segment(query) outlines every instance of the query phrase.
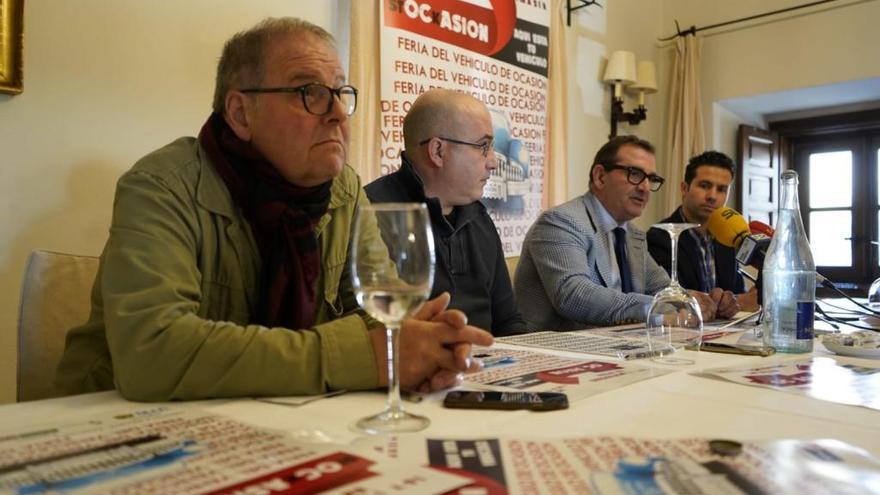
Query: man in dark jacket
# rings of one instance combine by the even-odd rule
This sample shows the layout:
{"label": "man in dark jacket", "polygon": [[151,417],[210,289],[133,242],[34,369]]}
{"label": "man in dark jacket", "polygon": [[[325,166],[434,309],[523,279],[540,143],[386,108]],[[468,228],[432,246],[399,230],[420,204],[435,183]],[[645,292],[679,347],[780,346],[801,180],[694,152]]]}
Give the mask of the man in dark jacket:
{"label": "man in dark jacket", "polygon": [[468,315],[468,324],[489,330],[496,336],[525,332],[526,325],[517,308],[499,236],[492,220],[479,200],[491,171],[497,167],[493,146],[494,137],[491,118],[484,104],[464,93],[442,89],[433,89],[420,96],[413,104],[404,121],[404,150],[400,170],[379,179],[364,187],[371,202],[424,202],[428,206],[436,247],[436,268],[432,297],[447,290],[452,296],[450,307],[461,310]]}
{"label": "man in dark jacket", "polygon": [[[706,222],[714,210],[724,205],[736,171],[735,165],[729,157],[717,151],[708,151],[691,158],[686,168],[684,180],[681,184],[682,205],[660,223],[697,223],[701,226],[682,232],[679,237],[677,266],[679,282],[683,287],[707,293],[716,298],[732,296],[726,292],[737,294],[745,293],[743,277],[738,273],[734,249],[721,244],[710,235],[706,228]],[[670,240],[667,232],[657,229],[650,229],[647,236],[650,254],[669,273],[671,263]],[[745,299],[740,305],[751,306]]]}

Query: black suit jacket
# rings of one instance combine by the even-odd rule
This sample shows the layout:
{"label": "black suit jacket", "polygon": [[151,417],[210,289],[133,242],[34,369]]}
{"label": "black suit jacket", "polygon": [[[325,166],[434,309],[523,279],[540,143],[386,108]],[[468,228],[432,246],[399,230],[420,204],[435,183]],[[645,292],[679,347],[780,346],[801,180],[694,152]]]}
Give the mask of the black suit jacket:
{"label": "black suit jacket", "polygon": [[423,202],[427,204],[435,242],[436,263],[431,298],[435,297],[444,291],[448,291],[451,296],[449,307],[461,310],[467,315],[469,324],[482,328],[497,336],[525,333],[527,329],[526,323],[518,310],[499,235],[493,221],[480,201],[456,207],[452,223],[444,217],[439,199],[425,197],[424,185],[412,165],[403,154],[401,168],[394,173],[381,177],[363,188],[372,203],[395,202]]}
{"label": "black suit jacket", "polygon": [[[700,290],[702,276],[699,263],[700,251],[696,241],[689,233],[683,232],[679,237],[677,262],[679,283],[686,289]],[[713,240],[713,247],[715,258],[716,286],[737,294],[745,292],[743,277],[738,272],[734,249],[720,244],[717,240]],[[653,228],[647,232],[647,239],[650,253],[657,263],[669,272],[671,263],[671,244],[668,232]],[[687,223],[681,212],[681,208],[678,208],[668,217],[658,223]]]}

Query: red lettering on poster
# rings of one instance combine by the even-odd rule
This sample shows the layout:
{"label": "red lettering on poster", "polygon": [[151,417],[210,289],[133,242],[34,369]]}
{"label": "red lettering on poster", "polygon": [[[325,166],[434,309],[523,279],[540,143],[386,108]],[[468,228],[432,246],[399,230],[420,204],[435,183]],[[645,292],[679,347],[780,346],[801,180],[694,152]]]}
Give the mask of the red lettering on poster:
{"label": "red lettering on poster", "polygon": [[501,50],[511,39],[516,21],[516,8],[514,0],[491,0],[492,9],[488,9],[457,0],[385,0],[383,4],[385,9],[385,25],[419,34],[485,55],[492,55]]}

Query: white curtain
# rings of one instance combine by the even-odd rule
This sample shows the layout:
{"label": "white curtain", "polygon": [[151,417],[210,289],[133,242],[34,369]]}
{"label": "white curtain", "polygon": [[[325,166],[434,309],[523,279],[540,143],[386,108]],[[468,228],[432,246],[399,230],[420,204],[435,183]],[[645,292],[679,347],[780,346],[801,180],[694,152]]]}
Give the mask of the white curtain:
{"label": "white curtain", "polygon": [[349,164],[359,173],[363,184],[367,184],[380,176],[380,99],[379,0],[353,0],[351,4],[351,21],[350,62],[349,81],[359,90],[358,99],[358,107],[351,121],[351,140],[349,152]]}
{"label": "white curtain", "polygon": [[567,200],[567,149],[566,144],[568,137],[567,129],[568,117],[567,110],[568,106],[565,26],[566,4],[565,0],[552,0],[551,7],[549,65],[548,116],[549,130],[548,141],[545,145],[545,175],[544,194],[545,206],[554,206]]}
{"label": "white curtain", "polygon": [[705,151],[705,143],[700,91],[699,68],[702,40],[693,35],[676,38],[675,58],[671,75],[669,105],[667,115],[667,140],[664,176],[668,179],[664,188],[664,207],[662,211],[664,215],[678,207],[681,200],[678,186],[682,182],[684,175],[684,168],[690,157]]}

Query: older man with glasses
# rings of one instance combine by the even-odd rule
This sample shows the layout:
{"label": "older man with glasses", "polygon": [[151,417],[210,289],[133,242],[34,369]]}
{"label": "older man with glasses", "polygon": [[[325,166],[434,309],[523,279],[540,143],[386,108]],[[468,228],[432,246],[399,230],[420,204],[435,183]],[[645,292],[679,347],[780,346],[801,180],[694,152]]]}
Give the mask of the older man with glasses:
{"label": "older man with glasses", "polygon": [[405,117],[403,126],[405,151],[401,155],[401,166],[398,171],[376,180],[364,188],[371,202],[425,202],[428,206],[435,242],[437,263],[432,294],[437,295],[445,291],[451,294],[450,307],[466,312],[470,324],[489,330],[496,336],[520,333],[526,330],[525,322],[518,312],[499,236],[492,220],[479,200],[491,172],[498,167],[493,146],[493,130],[491,118],[485,106],[468,94],[444,89],[433,89],[418,97]]}
{"label": "older man with glasses", "polygon": [[[110,233],[92,295],[93,307],[89,322],[70,331],[56,380],[61,392],[78,393],[116,388],[127,398],[146,401],[241,396],[316,394],[331,389],[369,389],[388,382],[385,328],[357,307],[350,278],[351,234],[356,210],[367,201],[356,172],[348,166],[349,119],[357,105],[357,90],[348,85],[331,35],[321,28],[296,18],[267,19],[251,29],[237,34],[226,43],[218,67],[212,113],[196,138],[181,138],[141,159],[118,183]],[[470,344],[491,345],[491,335],[467,324],[461,311],[446,310],[448,295],[431,300],[401,326],[399,376],[403,387],[427,390],[453,386],[461,372],[472,368]],[[381,242],[377,231],[365,236],[363,242]]]}
{"label": "older man with glasses", "polygon": [[[644,322],[654,294],[669,284],[669,276],[653,259],[648,252],[645,233],[629,222],[641,215],[652,194],[662,187],[664,179],[657,174],[653,145],[635,136],[619,136],[612,139],[600,148],[595,157],[590,172],[589,191],[582,196],[544,212],[527,233],[516,275],[516,295],[531,330],[572,330],[599,325],[603,326],[635,322]],[[716,315],[716,304],[704,293],[692,292],[700,304],[704,319],[711,320]]]}

